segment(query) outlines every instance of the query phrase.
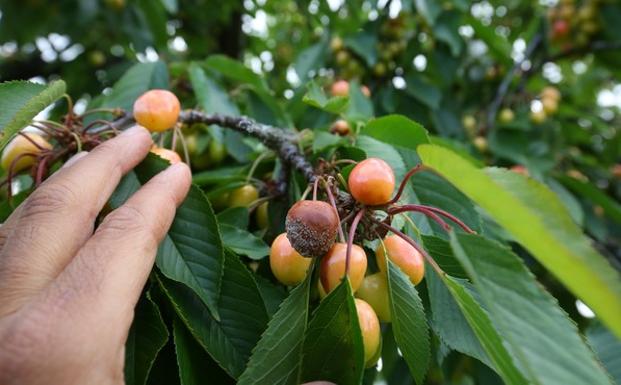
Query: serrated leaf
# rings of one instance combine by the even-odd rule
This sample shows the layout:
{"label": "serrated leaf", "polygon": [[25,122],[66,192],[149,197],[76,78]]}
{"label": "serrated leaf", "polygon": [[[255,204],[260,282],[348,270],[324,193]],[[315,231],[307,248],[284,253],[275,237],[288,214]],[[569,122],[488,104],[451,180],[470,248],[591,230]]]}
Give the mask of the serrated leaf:
{"label": "serrated leaf", "polygon": [[215,383],[219,385],[234,384],[234,380],[221,369],[217,365],[195,339],[192,335],[179,319],[175,318],[173,321],[173,332],[177,364],[179,369],[180,385],[200,385],[205,383],[205,379],[208,378],[210,383]]}
{"label": "serrated leaf", "polygon": [[66,91],[65,81],[58,80],[45,85],[38,84],[26,81],[13,81],[0,83],[0,149],[1,151],[16,133],[29,124],[34,117],[48,106],[63,96]]}
{"label": "serrated leaf", "polygon": [[221,225],[227,225],[235,227],[242,229],[246,229],[249,224],[249,212],[248,207],[238,206],[236,207],[230,207],[222,211],[217,214],[218,223]]}
{"label": "serrated leaf", "polygon": [[484,171],[476,167],[448,149],[432,145],[423,145],[418,148],[419,154],[425,164],[439,173],[479,205],[502,226],[575,294],[591,307],[595,312],[617,335],[621,337],[621,280],[618,273],[608,263],[592,246],[589,240],[575,224],[554,193],[538,182],[514,173],[495,169]]}
{"label": "serrated leaf", "polygon": [[555,299],[541,287],[519,258],[509,249],[500,244],[476,235],[451,233],[451,243],[455,256],[458,258],[472,280],[488,310],[492,321],[506,339],[508,349],[519,364],[524,374],[532,382],[537,384],[592,385],[610,385],[611,382],[597,362],[593,354],[581,338],[576,326],[561,309]]}
{"label": "serrated leaf", "polygon": [[371,33],[368,31],[362,31],[351,37],[345,37],[344,42],[345,46],[349,48],[366,61],[367,66],[371,67],[377,63],[378,58],[377,51],[378,35]]}
{"label": "serrated leaf", "polygon": [[307,327],[311,278],[312,274],[308,274],[307,279],[291,291],[290,295],[283,301],[279,309],[270,321],[260,340],[254,349],[245,371],[239,379],[238,385],[298,385],[301,365],[302,351],[302,345]]}
{"label": "serrated leaf", "polygon": [[[219,317],[217,305],[220,293],[224,262],[223,247],[215,215],[208,200],[199,188],[192,186],[186,198],[178,208],[172,224],[167,234],[159,246],[155,263],[166,277],[184,283],[194,290],[209,308],[216,319]],[[126,200],[155,174],[165,169],[169,164],[157,156],[149,155],[142,163],[124,177],[109,201],[112,208],[116,208],[122,205]]]}
{"label": "serrated leaf", "polygon": [[251,274],[235,254],[227,253],[221,296],[218,304],[220,313],[220,321],[216,320],[206,306],[194,292],[182,284],[172,281],[160,276],[158,280],[164,292],[168,297],[179,317],[200,344],[209,354],[231,377],[236,378],[243,372],[252,350],[266,326],[268,318],[266,310],[256,283]]}
{"label": "serrated leaf", "polygon": [[307,92],[303,98],[303,102],[315,107],[334,114],[339,114],[345,111],[349,104],[349,98],[340,96],[330,97],[327,96],[322,88],[318,85],[316,81],[312,81],[307,84]]}
{"label": "serrated leaf", "polygon": [[364,356],[363,343],[351,286],[348,281],[342,281],[340,285],[325,298],[314,312],[304,339],[301,380],[304,382],[316,380],[329,381],[344,385],[350,384],[355,385],[361,383],[364,367]]}
{"label": "serrated leaf", "polygon": [[349,103],[347,111],[345,113],[346,118],[353,121],[360,120],[364,121],[370,119],[374,114],[374,108],[370,99],[362,93],[360,84],[356,81],[350,81],[349,85]]}
{"label": "serrated leaf", "polygon": [[621,341],[602,325],[598,322],[593,323],[595,324],[590,325],[586,331],[586,336],[590,345],[596,353],[599,360],[607,370],[610,375],[617,384],[621,384]]}
{"label": "serrated leaf", "polygon": [[157,305],[147,296],[143,296],[136,306],[134,313],[134,319],[128,335],[125,347],[125,364],[124,368],[125,378],[126,385],[144,385],[148,377],[152,366],[159,352],[167,342],[169,335],[166,325],[163,320]]}
{"label": "serrated leaf", "polygon": [[459,280],[449,276],[444,276],[443,281],[449,289],[460,308],[463,314],[491,360],[493,362],[497,372],[507,385],[525,385],[528,383],[514,363],[511,357],[505,347],[502,338],[492,324],[487,313],[475,299],[472,294],[472,292],[467,290],[465,282]]}
{"label": "serrated leaf", "polygon": [[299,53],[293,64],[293,66],[302,84],[308,79],[310,69],[311,70],[320,67],[325,60],[328,46],[327,34],[325,34],[325,38],[319,42],[306,48]]}
{"label": "serrated leaf", "polygon": [[360,133],[371,137],[394,146],[407,148],[413,150],[417,149],[417,145],[429,143],[429,139],[427,131],[423,126],[401,115],[387,115],[370,121],[362,129]]}
{"label": "serrated leaf", "polygon": [[412,374],[417,384],[422,385],[430,364],[430,345],[428,325],[421,300],[416,289],[409,279],[391,260],[387,258],[388,268],[387,274],[393,332],[395,339]]}
{"label": "serrated leaf", "polygon": [[188,72],[192,86],[200,107],[207,113],[217,113],[235,116],[240,114],[239,110],[235,104],[231,101],[227,92],[209,76],[205,72],[198,63],[191,63],[188,69]]}
{"label": "serrated leaf", "polygon": [[225,224],[222,224],[220,228],[224,245],[239,254],[246,256],[251,259],[256,260],[262,259],[268,255],[270,250],[269,246],[260,238],[249,232],[240,228]]}

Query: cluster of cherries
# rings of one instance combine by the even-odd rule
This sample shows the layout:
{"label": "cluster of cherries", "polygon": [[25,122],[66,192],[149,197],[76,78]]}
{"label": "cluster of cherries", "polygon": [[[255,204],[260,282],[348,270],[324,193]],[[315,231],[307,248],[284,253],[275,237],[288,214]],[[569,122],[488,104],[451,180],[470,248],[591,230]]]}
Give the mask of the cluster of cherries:
{"label": "cluster of cherries", "polygon": [[[291,207],[286,218],[286,232],[276,237],[271,246],[270,265],[274,276],[282,283],[290,286],[297,285],[305,279],[313,260],[320,257],[318,290],[322,298],[337,287],[346,276],[357,297],[355,301],[363,338],[366,366],[373,366],[377,360],[381,344],[380,321],[391,322],[391,313],[389,305],[387,278],[387,257],[403,271],[414,285],[420,283],[425,273],[425,257],[432,265],[436,265],[425,251],[411,239],[390,224],[393,215],[410,211],[422,213],[439,223],[445,230],[450,228],[440,215],[450,219],[466,230],[472,232],[468,227],[452,215],[434,207],[419,205],[395,205],[402,193],[409,178],[423,167],[416,167],[407,174],[400,186],[396,196],[392,197],[395,187],[395,177],[392,168],[382,159],[370,158],[356,164],[349,175],[347,185],[349,191],[355,202],[341,222],[330,184],[325,184],[330,203],[316,199],[316,181],[312,200],[300,200]],[[367,275],[367,255],[360,245],[354,244],[356,230],[361,221],[376,234],[393,232],[381,239],[375,251],[379,272]],[[350,230],[346,241],[343,225]],[[377,212],[384,212],[384,218]]]}

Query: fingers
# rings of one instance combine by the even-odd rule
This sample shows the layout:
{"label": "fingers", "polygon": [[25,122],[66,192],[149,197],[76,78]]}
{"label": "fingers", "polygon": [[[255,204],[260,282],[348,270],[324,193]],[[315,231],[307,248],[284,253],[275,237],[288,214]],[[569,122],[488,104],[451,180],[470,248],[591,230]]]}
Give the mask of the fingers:
{"label": "fingers", "polygon": [[53,303],[65,302],[70,315],[93,317],[83,322],[93,322],[95,327],[99,322],[125,322],[128,328],[133,316],[133,309],[153,265],[158,246],[171,224],[177,207],[187,194],[191,181],[190,169],[183,162],[172,166],[154,177],[129,199],[124,205],[110,213],[104,220],[95,233],[66,268],[51,288],[52,292],[49,301]]}
{"label": "fingers", "polygon": [[10,232],[6,237],[0,260],[0,291],[4,297],[0,306],[0,315],[18,306],[51,282],[62,270],[92,234],[96,217],[124,174],[140,162],[147,154],[152,144],[151,137],[147,130],[141,127],[134,127],[115,138],[103,143],[87,154],[73,161],[53,175],[34,192],[16,211],[3,226]]}

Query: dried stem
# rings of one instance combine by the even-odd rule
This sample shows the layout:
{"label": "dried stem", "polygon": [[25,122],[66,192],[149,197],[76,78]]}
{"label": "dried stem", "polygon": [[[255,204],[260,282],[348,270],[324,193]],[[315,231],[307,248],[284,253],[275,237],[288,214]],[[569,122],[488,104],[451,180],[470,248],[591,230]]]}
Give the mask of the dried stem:
{"label": "dried stem", "polygon": [[339,217],[338,210],[334,196],[331,190],[331,186],[330,185],[323,177],[320,177],[315,180],[317,180],[321,179],[325,188],[328,199],[336,214],[338,219],[339,219],[339,223],[337,229],[339,234],[339,238],[341,242],[345,242],[345,236],[343,230],[341,221]]}

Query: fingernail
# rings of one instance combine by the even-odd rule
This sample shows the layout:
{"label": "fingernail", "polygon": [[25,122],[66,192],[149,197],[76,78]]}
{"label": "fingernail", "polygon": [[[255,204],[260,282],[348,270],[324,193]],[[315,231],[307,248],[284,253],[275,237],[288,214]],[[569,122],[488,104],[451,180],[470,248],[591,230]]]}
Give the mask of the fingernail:
{"label": "fingernail", "polygon": [[132,136],[134,135],[148,133],[148,131],[144,127],[137,125],[136,125],[124,130],[121,134],[121,136]]}
{"label": "fingernail", "polygon": [[75,163],[80,159],[87,155],[89,153],[86,151],[82,151],[78,153],[77,153],[70,158],[63,164],[62,168],[66,168],[74,164]]}

